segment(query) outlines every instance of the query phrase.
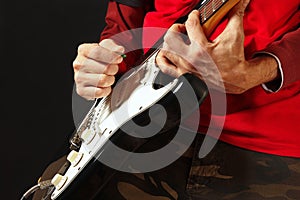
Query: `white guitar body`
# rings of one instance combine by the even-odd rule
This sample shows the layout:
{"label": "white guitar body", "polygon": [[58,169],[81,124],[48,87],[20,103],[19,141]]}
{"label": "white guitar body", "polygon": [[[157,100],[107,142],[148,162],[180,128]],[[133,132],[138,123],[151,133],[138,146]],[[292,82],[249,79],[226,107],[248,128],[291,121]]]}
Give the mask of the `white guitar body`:
{"label": "white guitar body", "polygon": [[[156,66],[154,62],[155,55],[151,59],[136,68],[117,84],[112,95],[102,99],[100,102],[93,106],[86,118],[78,129],[78,135],[80,136],[82,143],[78,151],[71,151],[67,159],[71,162],[71,165],[63,176],[61,175],[57,175],[52,179],[52,183],[56,186],[51,196],[51,199],[57,199],[85,168],[90,161],[96,157],[98,157],[101,149],[116,132],[127,122],[154,105],[171,91],[178,91],[184,84],[177,79],[175,79],[165,86],[158,89],[154,89],[155,80],[160,70]],[[127,85],[126,89],[122,88]],[[131,88],[127,88],[129,84]]]}

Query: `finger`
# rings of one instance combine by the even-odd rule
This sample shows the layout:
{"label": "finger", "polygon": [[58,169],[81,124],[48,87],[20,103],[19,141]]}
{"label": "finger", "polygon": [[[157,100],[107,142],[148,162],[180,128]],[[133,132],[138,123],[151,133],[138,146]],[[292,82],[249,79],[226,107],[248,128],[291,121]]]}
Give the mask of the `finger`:
{"label": "finger", "polygon": [[244,35],[243,18],[245,10],[249,2],[249,0],[241,0],[230,12],[228,16],[228,22],[224,30],[215,40],[216,41],[226,40],[230,39],[231,41],[235,41],[241,44],[245,43],[244,42]]}
{"label": "finger", "polygon": [[190,63],[181,56],[168,51],[163,51],[164,53],[164,55],[168,60],[171,63],[175,66],[176,66],[177,75],[181,75],[185,73],[194,71],[194,68],[191,63]]}
{"label": "finger", "polygon": [[[108,65],[107,65],[103,72],[103,74],[109,75],[113,75],[112,76],[117,74],[119,70],[119,66],[116,64],[110,64]],[[96,71],[95,73],[97,73]]]}
{"label": "finger", "polygon": [[105,48],[97,44],[83,44],[78,47],[78,54],[94,60],[98,62],[102,62],[110,64],[118,64],[122,62],[123,60],[122,56],[119,54]]}
{"label": "finger", "polygon": [[115,81],[115,78],[116,77],[103,74],[93,74],[81,72],[75,73],[74,78],[74,79],[77,85],[80,85],[85,87],[89,86],[100,87],[108,87],[112,85]]}
{"label": "finger", "polygon": [[241,17],[245,16],[244,15],[244,13],[250,1],[251,0],[241,0],[238,4],[233,7],[229,14],[230,17],[234,15]]}
{"label": "finger", "polygon": [[125,48],[122,46],[116,44],[113,40],[109,39],[105,39],[103,40],[98,44],[103,47],[119,54],[123,54],[125,52]]}
{"label": "finger", "polygon": [[245,10],[248,5],[250,1],[251,0],[242,0],[230,11],[229,15],[229,19],[227,27],[228,26],[242,26],[243,22],[243,18],[245,11]]}
{"label": "finger", "polygon": [[164,37],[164,40],[163,49],[168,51],[177,52],[175,53],[180,54],[184,53],[187,47],[187,43],[189,43],[189,39],[188,38],[184,33],[186,32],[185,25],[181,24],[176,24],[172,26],[171,26]]}
{"label": "finger", "polygon": [[111,76],[103,74],[97,75],[99,74],[87,74],[87,76],[85,77],[87,77],[89,81],[87,82],[87,86],[93,86],[102,87],[100,88],[105,87],[109,87],[113,85],[115,81],[115,77],[113,76]]}
{"label": "finger", "polygon": [[95,61],[96,60],[89,59],[83,56],[79,55],[78,55],[74,61],[73,63],[73,67],[75,71],[79,71],[89,73],[99,74],[114,75],[118,72],[119,66],[116,64],[108,64]]}
{"label": "finger", "polygon": [[207,39],[200,23],[199,15],[200,15],[199,11],[195,10],[189,14],[186,24],[185,22],[187,33],[190,40],[196,42],[201,45],[204,46],[208,43],[208,41]]}
{"label": "finger", "polygon": [[156,58],[156,62],[158,66],[161,70],[164,73],[169,75],[173,77],[178,77],[180,75],[177,71],[177,67],[171,62],[168,59],[164,54],[164,52],[162,49],[157,56]]}
{"label": "finger", "polygon": [[92,100],[96,98],[101,98],[107,96],[111,93],[112,90],[111,87],[102,88],[94,87],[77,87],[76,90],[78,94],[79,95],[83,97],[88,100]]}
{"label": "finger", "polygon": [[186,34],[186,29],[184,24],[173,24],[168,30],[167,35],[170,30],[171,34],[172,32],[176,32],[184,34],[185,32]]}

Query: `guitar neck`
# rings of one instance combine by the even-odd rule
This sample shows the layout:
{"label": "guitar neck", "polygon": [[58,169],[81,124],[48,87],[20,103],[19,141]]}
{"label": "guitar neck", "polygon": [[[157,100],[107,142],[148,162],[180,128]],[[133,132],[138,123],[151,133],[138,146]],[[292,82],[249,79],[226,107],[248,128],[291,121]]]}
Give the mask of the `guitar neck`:
{"label": "guitar neck", "polygon": [[[208,38],[222,19],[240,0],[203,0],[199,6],[199,3],[196,9],[198,9],[200,13],[200,21],[204,31],[204,32]],[[163,35],[153,46],[153,47],[149,49],[145,55],[135,63],[135,67],[136,66],[140,65],[145,62],[153,55],[159,50],[163,42]],[[185,16],[180,18],[175,22],[178,23],[182,23],[186,22],[187,16]]]}
{"label": "guitar neck", "polygon": [[205,32],[206,36],[210,36],[213,31],[219,23],[224,16],[228,13],[230,9],[234,7],[240,0],[205,0],[201,2],[201,5],[199,9],[198,9],[200,13],[200,21]]}

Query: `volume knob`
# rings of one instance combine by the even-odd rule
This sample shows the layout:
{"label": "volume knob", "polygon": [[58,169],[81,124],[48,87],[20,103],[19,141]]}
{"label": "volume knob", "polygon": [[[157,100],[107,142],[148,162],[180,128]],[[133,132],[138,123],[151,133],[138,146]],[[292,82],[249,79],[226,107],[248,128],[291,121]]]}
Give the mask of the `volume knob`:
{"label": "volume knob", "polygon": [[70,161],[71,165],[74,166],[75,166],[79,163],[83,156],[83,154],[75,151],[73,150],[72,150],[67,157],[67,160]]}
{"label": "volume knob", "polygon": [[67,180],[67,177],[63,176],[59,174],[57,174],[52,178],[51,182],[55,187],[58,191],[59,190],[63,187]]}

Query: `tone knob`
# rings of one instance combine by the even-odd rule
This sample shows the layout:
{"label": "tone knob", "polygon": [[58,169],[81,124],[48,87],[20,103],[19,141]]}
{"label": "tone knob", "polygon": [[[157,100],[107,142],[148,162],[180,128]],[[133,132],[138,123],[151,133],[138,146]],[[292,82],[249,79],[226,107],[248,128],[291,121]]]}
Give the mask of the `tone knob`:
{"label": "tone knob", "polygon": [[74,166],[75,166],[79,163],[83,156],[83,154],[75,151],[73,150],[72,150],[67,157],[67,160],[70,161],[71,165]]}
{"label": "tone knob", "polygon": [[59,174],[57,174],[52,178],[51,182],[55,187],[58,191],[59,190],[63,187],[67,180],[67,177],[63,176]]}
{"label": "tone knob", "polygon": [[82,133],[81,137],[86,144],[92,143],[91,142],[94,138],[96,134],[94,130],[88,129],[87,129]]}

